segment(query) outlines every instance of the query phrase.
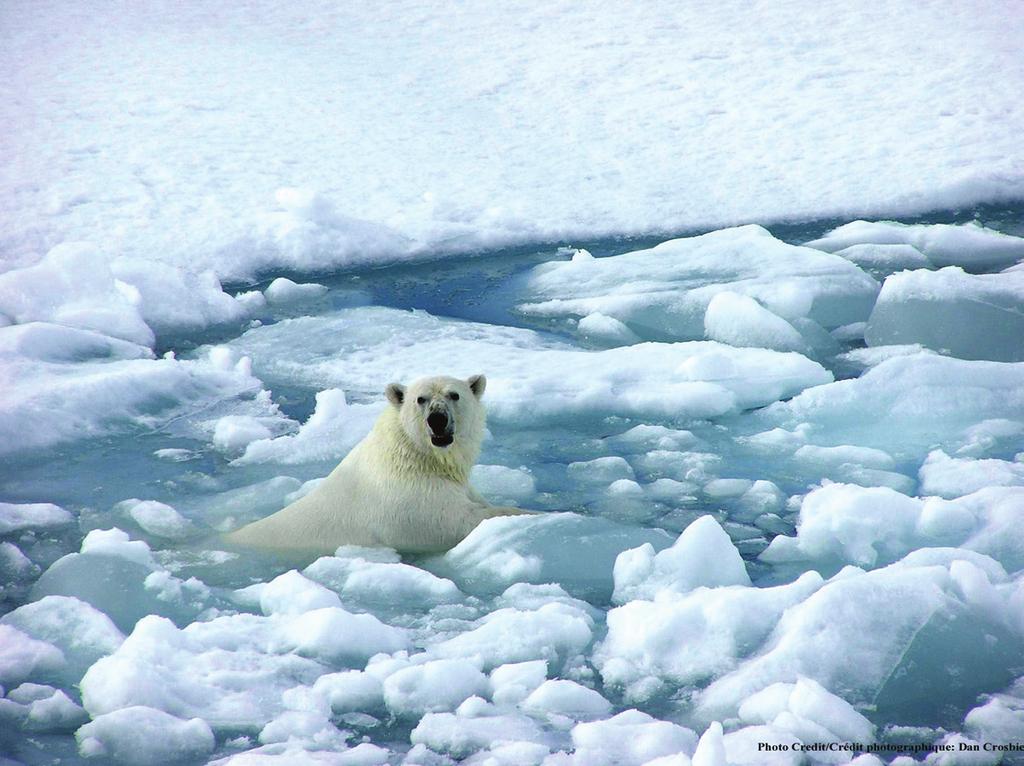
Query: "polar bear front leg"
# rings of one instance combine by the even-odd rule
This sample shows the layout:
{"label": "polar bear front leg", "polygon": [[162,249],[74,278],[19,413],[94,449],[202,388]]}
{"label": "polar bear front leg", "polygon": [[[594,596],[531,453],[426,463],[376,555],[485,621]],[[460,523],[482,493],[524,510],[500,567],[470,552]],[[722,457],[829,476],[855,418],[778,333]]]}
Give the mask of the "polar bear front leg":
{"label": "polar bear front leg", "polygon": [[515,507],[505,506],[496,506],[492,505],[471,486],[467,486],[466,489],[470,501],[476,505],[482,518],[489,518],[497,516],[511,515],[532,514],[536,512]]}
{"label": "polar bear front leg", "polygon": [[539,512],[514,507],[504,506],[495,506],[487,505],[484,510],[485,518],[490,518],[499,516],[516,515],[534,515]]}

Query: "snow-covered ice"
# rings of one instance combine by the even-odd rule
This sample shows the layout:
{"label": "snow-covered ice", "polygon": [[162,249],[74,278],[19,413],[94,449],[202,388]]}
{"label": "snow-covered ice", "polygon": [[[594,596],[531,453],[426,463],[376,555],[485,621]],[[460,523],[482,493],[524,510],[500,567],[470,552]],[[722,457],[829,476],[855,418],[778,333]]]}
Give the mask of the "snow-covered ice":
{"label": "snow-covered ice", "polygon": [[88,717],[82,707],[74,702],[64,691],[45,684],[24,683],[11,690],[7,697],[0,701],[0,719],[5,719],[5,725],[11,728],[36,733],[61,733],[74,731],[87,721]]}
{"label": "snow-covered ice", "polygon": [[0,618],[0,624],[14,627],[36,640],[48,642],[60,651],[63,661],[56,677],[66,684],[77,684],[88,668],[99,659],[115,651],[124,640],[124,636],[106,614],[75,598],[62,596],[45,596],[39,600],[23,605]]}
{"label": "snow-covered ice", "polygon": [[[248,435],[237,444],[245,451],[234,461],[239,464],[271,462],[281,464],[300,463],[342,457],[369,431],[380,410],[379,404],[349,404],[343,390],[333,388],[317,392],[315,399],[315,410],[296,432],[274,436],[269,428],[250,417],[248,421],[254,428]],[[218,428],[223,421],[223,417],[218,423]]]}
{"label": "snow-covered ice", "polygon": [[801,351],[807,342],[792,320],[809,328],[832,328],[867,319],[879,284],[847,259],[781,242],[760,226],[746,226],[665,242],[653,248],[601,259],[576,259],[546,263],[533,269],[526,281],[526,293],[530,300],[519,307],[527,315],[541,317],[586,317],[597,313],[617,320],[642,338],[688,340],[710,338],[738,344]]}
{"label": "snow-covered ice", "polygon": [[[1012,4],[929,1],[868,10],[834,2],[678,4],[335,5],[327,2],[105,7],[62,1],[6,4],[0,29],[0,94],[5,104],[0,165],[0,764],[252,765],[696,766],[1022,762],[1021,753],[863,753],[826,747],[841,742],[949,745],[1024,742],[1024,265],[1021,14]],[[429,374],[487,374],[488,433],[470,481],[485,498],[538,513],[487,520],[447,554],[425,557],[347,546],[311,561],[225,548],[219,536],[309,493],[373,426],[386,384]]]}
{"label": "snow-covered ice", "polygon": [[762,406],[833,378],[821,365],[795,352],[777,352],[760,348],[744,349],[709,341],[682,343],[648,343],[589,352],[529,330],[446,319],[413,312],[371,307],[344,309],[319,317],[302,317],[247,331],[228,346],[245,358],[258,358],[254,371],[272,385],[283,382],[336,388],[378,400],[382,380],[411,381],[435,369],[438,357],[456,360],[450,374],[468,376],[478,369],[487,369],[489,413],[496,418],[516,421],[615,414],[708,417]]}
{"label": "snow-covered ice", "polygon": [[303,571],[306,576],[337,593],[348,603],[384,610],[426,610],[440,604],[463,601],[464,595],[451,580],[435,576],[426,570],[400,562],[397,554],[384,558],[381,550],[355,548],[341,549],[333,556],[319,558]]}
{"label": "snow-covered ice", "polygon": [[[73,351],[64,359],[36,358],[14,352],[6,355],[0,345],[0,375],[6,391],[0,406],[0,454],[43,448],[82,438],[129,432],[134,428],[180,423],[182,413],[215,412],[218,405],[271,419],[278,411],[266,395],[261,397],[259,381],[252,377],[243,358],[233,362],[213,354],[207,359],[181,360],[168,356],[153,360],[133,347],[112,346],[113,358],[93,358],[92,351],[83,358]],[[67,335],[67,345],[78,343],[77,330],[54,325],[54,336]],[[189,418],[189,429],[207,429],[207,423]],[[21,331],[20,325],[1,329],[11,333]],[[92,338],[80,338],[91,345]]]}
{"label": "snow-covered ice", "polygon": [[297,283],[287,278],[279,277],[271,282],[263,292],[267,301],[273,304],[279,304],[294,303],[313,300],[322,296],[328,292],[328,288],[318,283]]}
{"label": "snow-covered ice", "polygon": [[630,709],[605,720],[578,724],[572,731],[572,738],[575,749],[573,762],[580,764],[590,763],[601,764],[643,764],[658,757],[680,752],[688,756],[696,749],[697,739],[693,731],[666,721],[659,721],[638,710]]}
{"label": "snow-covered ice", "polygon": [[938,268],[957,265],[971,272],[990,271],[1008,267],[1020,262],[1024,255],[1024,239],[987,228],[976,223],[961,226],[945,224],[920,224],[910,225],[889,221],[874,222],[861,220],[842,225],[806,245],[827,252],[845,254],[849,248],[860,246],[872,246],[879,255],[888,251],[905,268],[914,264],[914,257],[905,249],[877,250],[881,246],[900,246],[912,248],[924,258],[922,266]]}
{"label": "snow-covered ice", "polygon": [[26,504],[0,503],[0,533],[6,534],[34,529],[43,529],[62,526],[73,522],[73,516],[66,510],[52,503],[38,503]]}
{"label": "snow-covered ice", "polygon": [[236,277],[271,267],[314,269],[494,244],[722,226],[750,220],[912,213],[1020,196],[1022,177],[1017,150],[1022,70],[1015,44],[1022,22],[1011,5],[967,6],[942,0],[901,4],[890,14],[858,13],[836,3],[800,3],[753,10],[744,2],[650,8],[521,4],[468,8],[457,14],[408,2],[373,9],[314,2],[285,8],[260,0],[229,9],[177,8],[173,13],[143,5],[116,13],[68,3],[13,5],[5,14],[3,98],[13,109],[5,123],[3,206],[8,264],[26,266],[60,242],[91,241],[113,253]]}
{"label": "snow-covered ice", "polygon": [[196,759],[209,753],[214,749],[215,738],[210,728],[201,718],[183,720],[156,709],[132,705],[95,718],[76,732],[80,752],[87,757],[105,756],[117,762],[141,766],[152,766],[185,759]]}
{"label": "snow-covered ice", "polygon": [[712,516],[704,516],[688,526],[672,546],[656,554],[650,543],[624,552],[616,558],[614,570],[615,589],[612,600],[621,603],[637,599],[650,598],[661,591],[682,593],[700,586],[750,585],[750,580],[741,557],[728,536]]}
{"label": "snow-covered ice", "polygon": [[170,505],[157,501],[132,498],[119,503],[114,509],[133,521],[146,533],[162,538],[176,540],[187,538],[191,534],[192,524]]}

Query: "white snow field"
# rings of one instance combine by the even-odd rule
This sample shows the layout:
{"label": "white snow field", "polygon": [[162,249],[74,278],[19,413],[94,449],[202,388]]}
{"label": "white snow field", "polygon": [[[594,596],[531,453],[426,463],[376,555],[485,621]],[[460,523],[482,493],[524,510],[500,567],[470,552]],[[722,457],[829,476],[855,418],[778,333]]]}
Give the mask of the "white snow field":
{"label": "white snow field", "polygon": [[273,265],[310,269],[511,243],[718,227],[744,222],[920,212],[1020,197],[1024,187],[1019,141],[1024,64],[1018,53],[1024,22],[1017,3],[920,0],[878,8],[838,2],[629,4],[509,2],[446,7],[409,0],[382,4],[249,0],[224,6],[141,2],[114,9],[78,2],[10,0],[0,16],[0,98],[4,104],[0,188],[6,268],[29,265],[60,243],[90,241],[105,257],[164,262],[197,273],[211,268],[220,278],[247,276]]}
{"label": "white snow field", "polygon": [[[104,4],[13,0],[0,5],[0,757],[0,766],[87,765],[731,766],[1024,764],[1024,101],[1024,13],[1014,2],[780,3],[386,3]],[[488,520],[448,553],[423,558],[350,545],[312,561],[227,549],[219,536],[309,493],[374,425],[387,383],[430,374],[487,374],[488,432],[471,482],[488,499],[539,513]]]}

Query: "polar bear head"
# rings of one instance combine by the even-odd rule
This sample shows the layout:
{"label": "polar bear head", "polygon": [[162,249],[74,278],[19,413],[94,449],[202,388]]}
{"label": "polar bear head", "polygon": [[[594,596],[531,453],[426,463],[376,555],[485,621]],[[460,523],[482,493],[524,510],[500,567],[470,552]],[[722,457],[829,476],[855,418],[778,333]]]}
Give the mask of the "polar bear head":
{"label": "polar bear head", "polygon": [[402,429],[414,446],[425,452],[454,450],[464,453],[474,461],[484,434],[485,414],[481,399],[487,382],[483,375],[475,375],[465,380],[441,376],[423,378],[407,386],[397,383],[388,384],[385,393],[391,405],[397,409]]}

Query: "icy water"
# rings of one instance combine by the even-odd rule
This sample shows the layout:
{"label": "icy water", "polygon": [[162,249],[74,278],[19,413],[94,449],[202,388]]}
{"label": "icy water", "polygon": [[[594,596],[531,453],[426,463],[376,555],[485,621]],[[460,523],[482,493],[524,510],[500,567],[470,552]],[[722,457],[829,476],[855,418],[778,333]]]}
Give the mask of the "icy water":
{"label": "icy water", "polygon": [[[1021,600],[1020,553],[1008,532],[996,544],[971,546],[972,564],[945,552],[894,565],[915,549],[952,550],[969,538],[956,524],[983,524],[1019,497],[972,500],[969,523],[945,506],[909,507],[927,494],[922,466],[932,450],[962,448],[954,460],[999,461],[1012,469],[1022,441],[1013,426],[982,428],[984,447],[971,452],[965,432],[986,422],[1017,422],[1016,403],[989,405],[965,371],[963,413],[937,425],[911,406],[880,404],[932,383],[878,376],[876,396],[836,398],[792,414],[775,404],[824,381],[808,366],[776,378],[733,388],[736,404],[700,417],[712,394],[687,392],[682,416],[622,390],[630,381],[649,382],[631,361],[608,356],[610,387],[589,406],[563,414],[531,406],[548,384],[514,376],[534,359],[573,366],[576,352],[621,348],[613,337],[578,333],[575,318],[525,311],[535,266],[572,258],[574,250],[544,245],[415,264],[289,277],[329,288],[319,296],[268,307],[257,324],[160,338],[157,352],[201,361],[215,345],[245,358],[278,410],[264,419],[273,437],[295,432],[318,411],[318,392],[343,388],[320,446],[312,439],[256,457],[242,446],[215,448],[210,432],[193,426],[248,410],[251,393],[229,402],[212,399],[152,425],[5,457],[0,473],[0,498],[9,503],[53,503],[73,513],[77,522],[7,535],[31,565],[4,564],[3,614],[56,594],[91,604],[75,640],[67,605],[11,623],[60,646],[77,671],[42,660],[22,680],[58,687],[95,717],[137,704],[208,722],[215,736],[213,749],[192,729],[177,730],[179,762],[200,764],[264,745],[267,755],[348,753],[352,763],[447,763],[490,749],[495,763],[539,762],[544,753],[611,747],[582,723],[634,708],[701,734],[713,719],[751,739],[798,735],[805,741],[935,742],[964,728],[965,714],[1024,675],[1023,622],[993,612]],[[219,550],[216,532],[276,511],[310,480],[324,476],[371,423],[391,374],[402,376],[412,337],[416,356],[407,369],[482,373],[514,382],[495,387],[495,408],[474,481],[489,500],[575,516],[546,516],[549,526],[496,527],[444,557],[398,560],[355,553],[326,558],[295,579],[274,580],[297,564]],[[110,734],[92,733],[108,750],[83,759],[73,733],[87,718],[79,712],[37,731],[10,704],[0,712],[0,750],[24,764],[117,762]],[[825,480],[847,488],[830,499],[849,511],[817,548],[809,532],[803,556],[762,556],[776,535],[794,536],[807,493]],[[837,382],[865,376],[863,327],[846,327],[812,356]],[[650,542],[652,556],[707,514],[726,534],[696,524],[681,552],[708,556],[704,573],[660,556],[634,574],[617,554]],[[547,678],[573,681],[571,700],[533,695],[540,682],[523,681],[524,694],[503,693],[495,668],[544,659]],[[366,632],[298,625],[302,600],[380,619]],[[961,223],[979,218],[989,227],[1017,234],[1020,208],[991,208],[931,216],[913,223]],[[392,672],[447,662],[437,679],[410,676],[411,691],[395,691],[377,653],[394,655]],[[780,241],[796,244],[817,238],[842,221],[822,221],[773,229]],[[659,239],[576,243],[597,258],[653,247]],[[106,614],[134,648],[117,650],[122,665],[83,671],[118,644],[95,610]],[[171,532],[133,512],[133,498],[172,505]],[[368,683],[364,702],[352,689],[332,692],[316,678],[349,670]],[[118,527],[153,551],[110,537],[76,557],[86,532]],[[680,729],[650,734],[653,757],[690,747]],[[726,357],[710,352],[670,362],[687,370],[717,370]],[[164,637],[142,635],[135,622],[150,613],[167,617]],[[737,704],[776,683],[764,714]],[[797,679],[806,677],[821,696],[799,708]],[[612,625],[609,610],[639,625],[640,638]],[[833,578],[828,585],[791,586],[798,576]],[[927,512],[939,531],[923,543],[920,531]],[[670,592],[689,576],[698,596]],[[727,565],[738,550],[750,581]],[[731,375],[749,361],[743,354],[726,358]],[[1024,718],[1010,694],[1008,726]],[[877,510],[876,535],[857,528]],[[647,345],[640,363],[670,353]],[[486,712],[458,705],[475,694]],[[499,748],[500,740],[520,741],[521,750]],[[800,609],[777,629],[786,606]],[[802,722],[785,729],[785,710]],[[247,700],[225,703],[228,688]],[[916,511],[918,521],[892,522]]]}

